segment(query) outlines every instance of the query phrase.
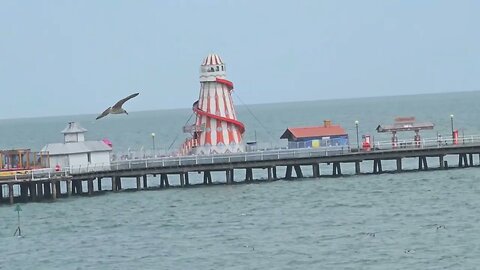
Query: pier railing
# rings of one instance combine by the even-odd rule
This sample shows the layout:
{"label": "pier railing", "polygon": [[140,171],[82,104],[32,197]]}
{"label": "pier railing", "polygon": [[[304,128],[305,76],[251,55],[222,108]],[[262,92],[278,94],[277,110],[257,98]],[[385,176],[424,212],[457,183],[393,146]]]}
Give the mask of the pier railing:
{"label": "pier railing", "polygon": [[391,141],[382,141],[374,142],[374,150],[390,150],[410,148],[436,148],[452,146],[468,144],[476,144],[480,143],[480,135],[471,135],[469,136],[462,136],[455,139],[451,137],[446,138],[442,137],[421,139],[420,141],[408,140],[398,140],[395,144]]}
{"label": "pier railing", "polygon": [[42,168],[44,169],[22,170],[16,171],[12,171],[11,174],[2,176],[0,178],[0,183],[3,180],[29,181],[47,180],[56,177],[60,177],[69,175],[67,170],[61,171],[55,171],[55,169],[51,168]]}
{"label": "pier railing", "polygon": [[190,165],[215,164],[238,162],[243,162],[287,159],[307,157],[314,157],[331,156],[345,154],[350,152],[349,146],[330,146],[332,147],[316,148],[292,149],[268,150],[264,151],[249,152],[230,154],[219,154],[203,156],[196,155],[169,157],[151,158],[113,161],[110,165],[106,164],[93,164],[81,166],[67,168],[69,174],[78,174],[90,172],[111,170],[134,169],[160,167],[170,167]]}
{"label": "pier railing", "polygon": [[[140,169],[144,168],[175,167],[191,165],[214,164],[230,163],[235,162],[244,162],[274,160],[331,156],[342,155],[354,152],[364,152],[364,149],[352,149],[348,146],[325,146],[327,147],[311,148],[280,149],[249,152],[230,154],[219,154],[203,156],[196,155],[163,157],[153,157],[119,160],[113,161],[109,164],[101,163],[65,168],[66,173],[71,174],[78,174],[114,170]],[[398,140],[395,144],[390,141],[380,141],[374,142],[374,146],[368,151],[388,151],[406,149],[420,149],[429,148],[452,147],[465,144],[480,144],[480,135],[473,135],[471,136],[462,136],[455,140],[452,138],[427,138],[420,141],[408,140]]]}

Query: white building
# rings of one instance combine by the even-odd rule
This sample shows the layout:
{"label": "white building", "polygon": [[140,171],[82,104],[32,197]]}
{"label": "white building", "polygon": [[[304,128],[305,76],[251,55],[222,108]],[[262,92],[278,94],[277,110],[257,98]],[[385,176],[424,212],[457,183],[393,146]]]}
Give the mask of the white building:
{"label": "white building", "polygon": [[52,143],[44,146],[41,151],[48,153],[50,167],[54,168],[58,165],[61,169],[69,167],[73,170],[87,168],[90,170],[94,170],[106,168],[110,168],[110,156],[113,148],[104,141],[85,141],[85,133],[88,131],[75,122],[69,122],[68,126],[61,132],[64,134],[64,143]]}

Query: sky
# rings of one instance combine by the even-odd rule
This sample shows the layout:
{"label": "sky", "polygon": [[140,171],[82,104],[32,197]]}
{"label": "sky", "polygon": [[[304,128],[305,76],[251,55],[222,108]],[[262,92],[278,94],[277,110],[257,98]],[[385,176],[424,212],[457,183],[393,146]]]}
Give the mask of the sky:
{"label": "sky", "polygon": [[216,53],[221,56],[227,67],[227,77],[235,83],[234,102],[249,104],[451,92],[480,90],[480,1],[451,1],[433,0],[411,1],[352,1],[206,0],[123,1],[119,0],[89,1],[32,1],[0,0],[0,118],[36,117],[62,115],[98,114],[121,98],[135,92],[140,92],[139,96],[125,104],[127,111],[159,110],[177,108],[189,108],[198,97],[200,85],[198,77],[200,64],[209,53]]}

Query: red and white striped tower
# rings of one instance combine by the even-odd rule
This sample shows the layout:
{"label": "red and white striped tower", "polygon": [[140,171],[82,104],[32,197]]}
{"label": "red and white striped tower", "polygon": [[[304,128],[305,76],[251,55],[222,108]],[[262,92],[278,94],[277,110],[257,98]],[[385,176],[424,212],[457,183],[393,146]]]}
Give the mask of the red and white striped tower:
{"label": "red and white striped tower", "polygon": [[217,154],[243,152],[245,148],[242,139],[245,128],[243,124],[237,120],[231,94],[233,90],[233,83],[226,79],[226,70],[225,65],[217,54],[211,54],[206,57],[201,66],[200,71],[200,81],[201,85],[199,99],[193,105],[193,110],[196,115],[196,121],[194,125],[187,128],[184,130],[192,133],[192,138],[186,140],[182,148],[182,154]]}

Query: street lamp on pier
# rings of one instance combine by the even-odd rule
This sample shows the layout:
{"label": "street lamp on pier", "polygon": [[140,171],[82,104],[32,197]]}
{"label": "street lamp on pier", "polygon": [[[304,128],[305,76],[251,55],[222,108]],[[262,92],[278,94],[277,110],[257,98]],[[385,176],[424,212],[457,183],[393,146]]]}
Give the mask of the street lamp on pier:
{"label": "street lamp on pier", "polygon": [[452,114],[450,115],[451,123],[451,128],[452,140],[454,137],[454,115]]}
{"label": "street lamp on pier", "polygon": [[358,130],[359,125],[359,121],[357,120],[355,121],[356,133],[357,149],[358,152],[360,148],[359,147],[359,128]]}
{"label": "street lamp on pier", "polygon": [[155,133],[152,132],[151,134],[152,140],[152,146],[153,152],[153,156],[155,156]]}

